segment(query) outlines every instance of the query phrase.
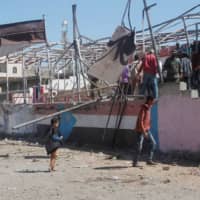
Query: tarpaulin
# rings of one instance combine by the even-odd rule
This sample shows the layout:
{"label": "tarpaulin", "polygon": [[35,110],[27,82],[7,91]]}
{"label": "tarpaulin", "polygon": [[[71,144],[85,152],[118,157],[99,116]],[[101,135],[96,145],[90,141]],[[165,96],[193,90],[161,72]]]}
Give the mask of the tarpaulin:
{"label": "tarpaulin", "polygon": [[132,55],[135,50],[135,33],[124,27],[120,26],[119,25],[113,34],[111,39],[108,44],[108,49],[106,53],[89,69],[88,74],[93,77],[97,78],[97,79],[105,81],[111,84],[113,84],[117,82],[118,81],[123,68],[128,63],[128,59],[130,55]]}

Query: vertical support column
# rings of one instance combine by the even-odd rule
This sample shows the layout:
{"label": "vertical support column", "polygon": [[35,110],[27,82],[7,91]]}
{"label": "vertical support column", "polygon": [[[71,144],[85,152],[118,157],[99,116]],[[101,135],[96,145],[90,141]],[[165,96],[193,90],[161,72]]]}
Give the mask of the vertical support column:
{"label": "vertical support column", "polygon": [[40,72],[41,74],[40,67],[40,62],[38,62],[37,65],[38,75],[37,73],[38,77],[38,84],[40,87],[42,83],[40,82],[42,82],[41,80],[41,76]]}
{"label": "vertical support column", "polygon": [[[35,69],[37,69],[37,85],[40,86],[41,86],[41,77],[40,72],[41,74],[40,69],[40,61],[38,60],[39,61],[35,61]],[[35,52],[35,59],[37,55]]]}
{"label": "vertical support column", "polygon": [[145,44],[144,31],[144,14],[145,10],[143,8],[142,17],[142,52],[145,53]]}
{"label": "vertical support column", "polygon": [[76,82],[74,77],[76,76],[75,71],[75,67],[74,56],[72,52],[72,65],[73,77],[73,81],[72,94],[72,99],[74,99],[75,88],[74,90],[75,87],[75,83],[76,85],[75,81]]}
{"label": "vertical support column", "polygon": [[156,102],[153,106],[151,110],[151,116],[152,122],[151,127],[151,131],[156,141],[157,145],[157,149],[159,149],[159,139],[158,124],[159,119],[158,110],[158,104],[160,103]]}
{"label": "vertical support column", "polygon": [[[80,86],[81,84],[81,80],[83,80],[84,87],[87,91],[89,97],[89,95],[88,88],[86,82],[86,76],[87,76],[85,72],[84,62],[83,64],[82,59],[80,47],[80,43],[78,40],[77,51],[79,59],[79,72]],[[81,76],[82,74],[82,78]]]}
{"label": "vertical support column", "polygon": [[89,95],[87,84],[86,79],[85,77],[88,75],[86,75],[83,63],[81,61],[80,59],[80,66],[82,77],[83,82],[84,86],[85,90],[86,89],[88,97]]}
{"label": "vertical support column", "polygon": [[27,87],[26,81],[25,66],[25,62],[24,51],[22,51],[22,63],[23,77],[23,94],[24,104],[26,104],[27,103],[26,98],[26,85]]}
{"label": "vertical support column", "polygon": [[[152,108],[151,113],[151,117],[153,120],[153,122],[151,130],[154,136],[157,143],[159,149],[159,145],[158,128],[158,103],[155,103]],[[154,4],[149,7],[147,7],[147,5],[146,0],[143,0],[144,5],[144,9],[146,14],[148,24],[150,33],[151,35],[152,44],[154,49],[158,65],[159,63],[158,58],[158,54],[156,44],[155,38],[154,37],[152,28],[150,19],[148,11],[149,8],[155,5],[156,4]],[[158,66],[159,73],[161,80],[162,83],[163,81],[162,72],[161,72],[159,67]]]}
{"label": "vertical support column", "polygon": [[63,71],[64,81],[64,91],[66,88],[66,63],[67,63],[65,58],[65,63]]}
{"label": "vertical support column", "polygon": [[53,103],[53,94],[52,79],[52,67],[50,59],[50,55],[48,47],[47,49],[47,59],[48,63],[49,77],[49,85],[50,99],[50,103]]}
{"label": "vertical support column", "polygon": [[60,88],[60,75],[59,70],[57,74],[58,79],[58,83],[57,92],[59,92]]}
{"label": "vertical support column", "polygon": [[[189,49],[190,45],[189,38],[188,34],[187,27],[185,20],[185,19],[186,18],[182,17],[183,24],[184,26],[184,30],[187,42],[187,46]],[[190,53],[190,52],[189,51],[189,53]]]}
{"label": "vertical support column", "polygon": [[[155,5],[157,4],[154,4],[149,7],[147,5],[146,0],[143,0],[144,6],[144,12],[145,10],[147,20],[150,33],[152,42],[153,48],[155,52],[156,57],[158,65],[159,65],[158,55],[156,43],[153,33],[153,32],[150,19],[148,11],[150,7],[154,6]],[[160,67],[158,67],[159,74],[161,81],[162,82],[163,82],[163,78],[162,73]]]}
{"label": "vertical support column", "polygon": [[73,39],[75,54],[74,56],[75,66],[76,82],[77,86],[78,98],[78,102],[82,101],[81,100],[80,95],[80,67],[78,63],[78,48],[77,39],[78,41],[77,36],[77,31],[76,16],[76,5],[74,5],[76,4],[72,5],[73,19]]}
{"label": "vertical support column", "polygon": [[198,41],[198,34],[199,36],[198,31],[198,23],[195,24],[196,30],[196,41]]}
{"label": "vertical support column", "polygon": [[200,24],[196,23],[195,25],[196,31],[196,42],[195,51],[197,54],[198,50],[198,40],[199,34],[198,25]]}
{"label": "vertical support column", "polygon": [[6,100],[8,104],[9,102],[9,78],[8,65],[8,55],[6,58]]}

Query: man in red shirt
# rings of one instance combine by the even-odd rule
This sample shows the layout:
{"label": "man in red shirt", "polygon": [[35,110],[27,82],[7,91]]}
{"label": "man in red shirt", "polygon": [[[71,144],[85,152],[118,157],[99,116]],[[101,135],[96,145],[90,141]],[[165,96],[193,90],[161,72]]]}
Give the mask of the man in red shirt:
{"label": "man in red shirt", "polygon": [[152,49],[144,56],[141,68],[140,67],[139,74],[143,69],[144,74],[143,78],[143,82],[140,90],[140,94],[145,95],[146,90],[148,91],[148,95],[152,95],[153,97],[157,99],[158,97],[158,86],[157,79],[156,75],[158,70],[158,65],[156,57],[154,54],[154,50]]}
{"label": "man in red shirt", "polygon": [[145,104],[142,105],[139,113],[137,121],[135,130],[137,134],[137,138],[136,153],[134,156],[133,161],[133,167],[137,167],[138,165],[138,160],[142,150],[143,144],[144,139],[146,139],[150,142],[151,146],[150,152],[149,153],[149,157],[147,163],[147,164],[152,165],[156,164],[152,161],[155,148],[156,148],[156,143],[154,138],[150,131],[151,125],[151,108],[154,102],[154,98],[151,96],[147,96]]}

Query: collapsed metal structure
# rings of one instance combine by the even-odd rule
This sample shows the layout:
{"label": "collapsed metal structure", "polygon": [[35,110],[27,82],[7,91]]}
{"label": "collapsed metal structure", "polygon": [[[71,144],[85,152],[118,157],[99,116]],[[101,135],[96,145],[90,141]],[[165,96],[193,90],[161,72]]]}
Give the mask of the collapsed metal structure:
{"label": "collapsed metal structure", "polygon": [[[90,81],[87,76],[87,71],[101,56],[107,50],[107,43],[110,37],[101,38],[97,40],[93,40],[80,34],[76,16],[76,5],[73,5],[72,9],[73,13],[73,42],[37,44],[24,49],[22,51],[10,54],[5,58],[1,58],[1,62],[14,63],[21,63],[24,71],[28,71],[31,69],[39,79],[39,84],[41,84],[43,78],[49,80],[49,90],[51,94],[51,98],[50,102],[52,102],[52,81],[55,77],[59,79],[61,74],[65,80],[70,75],[76,76],[75,80],[76,84],[73,88],[78,92],[80,92],[80,74],[82,74],[84,78]],[[152,29],[157,47],[171,45],[178,42],[185,43],[189,46],[194,40],[198,41],[200,32],[199,28],[200,10],[200,3],[177,17],[151,27]],[[150,33],[149,35],[149,28],[144,29],[136,32],[136,39],[137,49],[144,51],[147,46],[152,46],[152,38]],[[23,79],[24,103],[26,103],[26,94],[27,86],[25,73],[23,73]],[[9,80],[7,76],[7,93],[9,93]],[[146,7],[143,12],[148,10],[151,7]],[[79,101],[81,101],[80,96],[79,97]],[[87,88],[86,83],[85,86]]]}

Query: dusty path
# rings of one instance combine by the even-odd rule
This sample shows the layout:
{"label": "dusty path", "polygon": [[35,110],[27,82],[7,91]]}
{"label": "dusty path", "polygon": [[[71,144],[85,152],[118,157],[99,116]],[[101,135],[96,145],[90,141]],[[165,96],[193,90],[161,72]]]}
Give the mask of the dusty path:
{"label": "dusty path", "polygon": [[187,200],[200,200],[200,168],[197,167],[175,166],[163,164],[159,164],[155,167],[149,167],[143,162],[144,169],[132,168],[129,160],[108,159],[108,155],[101,153],[97,153],[75,150],[71,150],[66,148],[60,149],[60,155],[57,161],[57,171],[52,173],[48,173],[48,166],[49,160],[46,156],[44,148],[39,146],[31,146],[25,143],[14,141],[0,141],[0,200],[124,200],[172,200],[176,199]]}

